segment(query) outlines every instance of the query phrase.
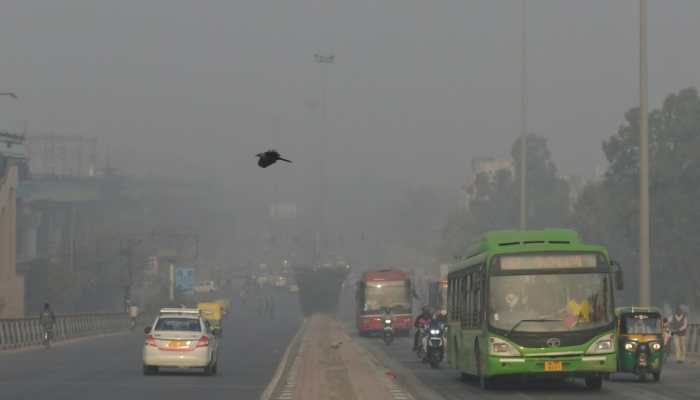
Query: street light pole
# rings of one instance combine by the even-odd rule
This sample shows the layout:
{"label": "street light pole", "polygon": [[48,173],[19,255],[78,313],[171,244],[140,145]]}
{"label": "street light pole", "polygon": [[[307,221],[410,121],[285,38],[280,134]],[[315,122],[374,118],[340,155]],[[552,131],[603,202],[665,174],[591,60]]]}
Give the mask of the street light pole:
{"label": "street light pole", "polygon": [[650,277],[650,233],[649,210],[649,173],[648,120],[648,81],[647,58],[647,0],[640,0],[640,97],[640,238],[640,306],[649,306],[651,302]]}
{"label": "street light pole", "polygon": [[326,244],[326,232],[327,192],[327,182],[325,168],[325,158],[328,150],[326,126],[326,95],[328,75],[328,65],[334,63],[335,57],[333,53],[326,54],[316,53],[314,57],[316,63],[320,64],[321,72],[320,114],[319,139],[320,148],[319,155],[319,194],[318,217],[318,223],[316,243],[316,261],[319,265],[323,263],[323,258]]}
{"label": "street light pole", "polygon": [[526,168],[527,168],[527,124],[527,71],[526,67],[527,61],[526,44],[527,46],[526,25],[526,0],[522,0],[521,19],[522,32],[521,39],[521,94],[520,117],[521,128],[520,137],[520,230],[527,230],[527,188],[526,184],[527,174]]}

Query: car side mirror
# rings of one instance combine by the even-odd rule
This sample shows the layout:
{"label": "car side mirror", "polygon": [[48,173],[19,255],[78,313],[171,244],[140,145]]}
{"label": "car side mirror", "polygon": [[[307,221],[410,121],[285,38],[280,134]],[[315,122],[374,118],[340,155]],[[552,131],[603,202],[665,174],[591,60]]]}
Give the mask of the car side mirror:
{"label": "car side mirror", "polygon": [[615,285],[617,290],[620,291],[624,289],[624,279],[623,272],[619,263],[615,261],[611,261],[611,265],[615,268],[614,275]]}
{"label": "car side mirror", "polygon": [[148,327],[144,328],[144,333],[146,334],[150,334],[152,329],[149,325]]}

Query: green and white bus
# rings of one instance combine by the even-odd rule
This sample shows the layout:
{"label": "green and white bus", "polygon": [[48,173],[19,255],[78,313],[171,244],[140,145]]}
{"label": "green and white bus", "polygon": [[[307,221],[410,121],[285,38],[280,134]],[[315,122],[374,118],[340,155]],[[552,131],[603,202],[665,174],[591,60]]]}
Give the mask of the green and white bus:
{"label": "green and white bus", "polygon": [[602,387],[603,378],[616,370],[616,352],[614,314],[614,287],[622,290],[622,273],[618,264],[611,261],[605,247],[583,244],[575,231],[562,229],[549,229],[538,231],[494,231],[483,236],[464,259],[451,267],[448,277],[449,365],[467,375],[477,376],[483,389],[492,387],[494,377],[505,376],[565,378],[576,377],[584,378],[587,387],[596,390]]}

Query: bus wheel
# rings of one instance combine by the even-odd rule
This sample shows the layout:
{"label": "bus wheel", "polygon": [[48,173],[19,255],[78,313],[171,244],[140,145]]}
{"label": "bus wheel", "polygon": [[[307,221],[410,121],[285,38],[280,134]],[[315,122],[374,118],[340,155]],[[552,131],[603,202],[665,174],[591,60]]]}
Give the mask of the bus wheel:
{"label": "bus wheel", "polygon": [[601,376],[591,376],[585,378],[585,384],[588,389],[593,390],[600,390],[602,387],[603,380]]}

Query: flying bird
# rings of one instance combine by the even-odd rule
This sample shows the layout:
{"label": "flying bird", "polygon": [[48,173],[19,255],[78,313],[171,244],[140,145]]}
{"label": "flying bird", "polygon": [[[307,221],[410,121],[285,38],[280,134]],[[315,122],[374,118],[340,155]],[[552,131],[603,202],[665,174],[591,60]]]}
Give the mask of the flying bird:
{"label": "flying bird", "polygon": [[282,157],[278,151],[270,149],[262,153],[255,155],[259,158],[258,162],[258,166],[262,168],[266,168],[278,161],[283,161],[289,163],[293,162]]}

